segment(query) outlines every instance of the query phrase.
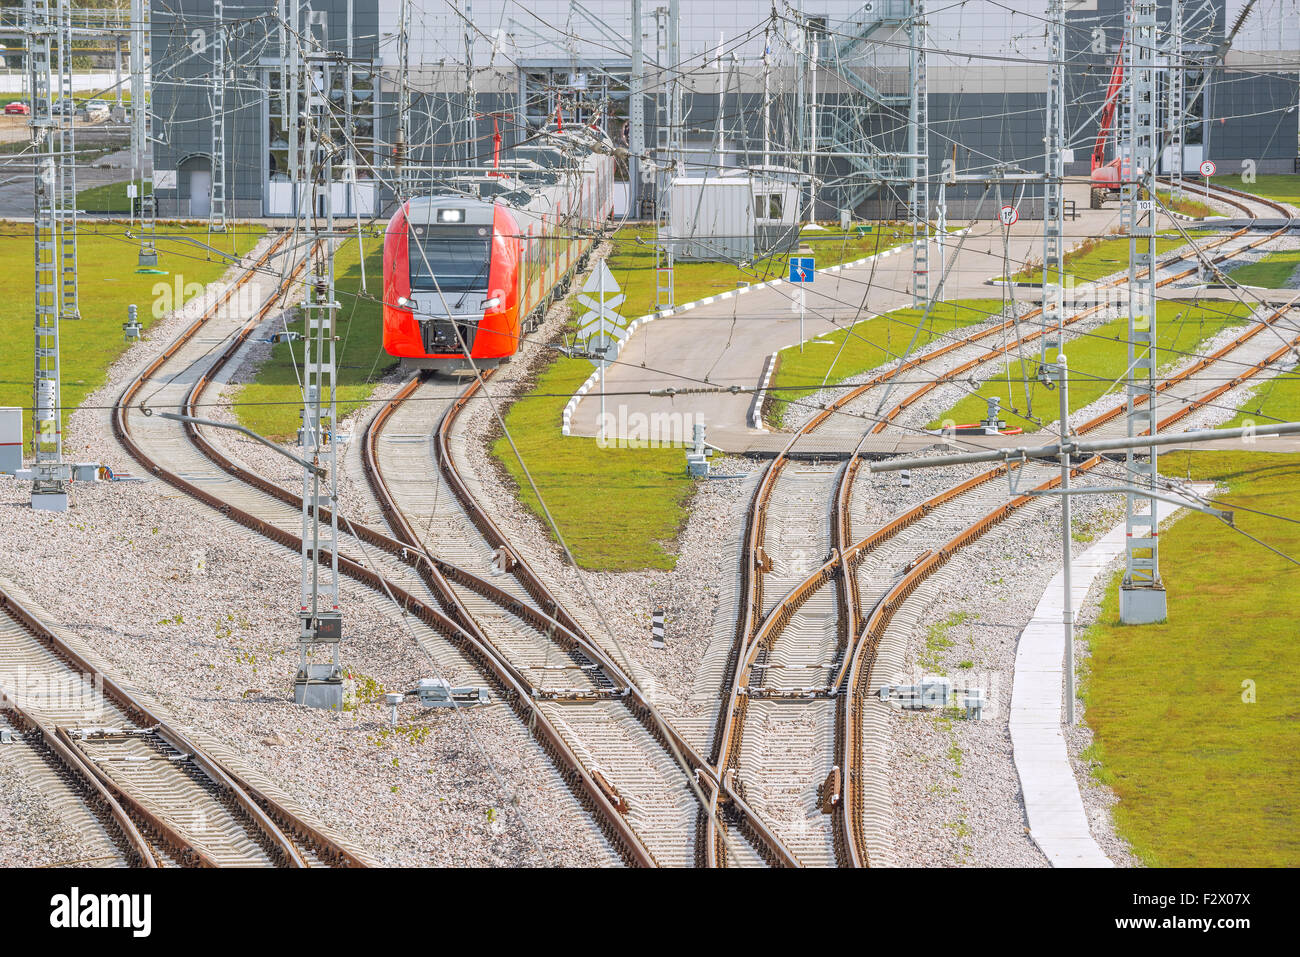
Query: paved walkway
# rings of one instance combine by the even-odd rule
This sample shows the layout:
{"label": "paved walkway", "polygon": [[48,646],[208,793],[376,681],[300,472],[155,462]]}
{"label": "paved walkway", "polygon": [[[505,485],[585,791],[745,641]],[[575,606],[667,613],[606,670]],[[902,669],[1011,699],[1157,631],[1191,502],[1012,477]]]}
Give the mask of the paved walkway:
{"label": "paved walkway", "polygon": [[[1079,789],[1068,757],[1063,733],[1064,653],[1062,614],[1063,569],[1053,578],[1018,642],[1009,720],[1015,761],[1032,839],[1054,867],[1110,867],[1114,866],[1092,837]],[[1125,525],[1120,523],[1083,554],[1073,557],[1071,599],[1076,619],[1092,583],[1124,549]],[[1157,515],[1163,520],[1177,508],[1159,501]],[[1213,485],[1192,486],[1204,491]]]}
{"label": "paved walkway", "polygon": [[[708,440],[724,448],[740,447],[755,434],[748,424],[750,393],[647,396],[649,390],[732,387],[751,389],[758,384],[770,352],[800,342],[800,320],[791,285],[784,283],[719,300],[642,326],[632,335],[608,373],[607,391],[623,395],[607,397],[607,412],[615,418],[617,434],[624,435],[623,422],[636,422],[639,416],[689,414],[708,423]],[[807,310],[804,332],[808,340],[848,325],[856,319],[911,304],[912,255],[907,249],[869,264],[833,273],[818,272],[815,282],[806,288]],[[985,281],[1003,272],[1002,227],[995,221],[976,222],[965,241],[953,237],[946,246],[946,258],[951,267],[944,285],[944,298],[999,298],[1002,292]],[[1116,203],[1101,211],[1089,210],[1086,184],[1069,184],[1066,194],[1078,202],[1078,219],[1067,224],[1067,246],[1086,235],[1106,234],[1119,222]],[[1022,219],[1010,232],[1010,256],[1015,263],[1042,255],[1042,221]],[[578,404],[571,421],[572,435],[595,436],[600,405],[592,390]],[[930,266],[938,274],[937,252],[931,243]]]}

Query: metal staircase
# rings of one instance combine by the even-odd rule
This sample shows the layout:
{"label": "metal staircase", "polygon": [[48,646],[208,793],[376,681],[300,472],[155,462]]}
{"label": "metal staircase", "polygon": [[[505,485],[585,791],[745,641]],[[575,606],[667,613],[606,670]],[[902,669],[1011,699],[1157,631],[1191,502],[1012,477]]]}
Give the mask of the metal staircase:
{"label": "metal staircase", "polygon": [[834,104],[826,103],[819,105],[819,114],[828,118],[825,129],[816,130],[817,150],[850,154],[842,158],[850,168],[848,175],[825,183],[824,194],[841,209],[852,209],[878,191],[882,180],[902,178],[907,172],[902,162],[879,147],[873,136],[886,129],[906,123],[909,95],[883,92],[866,78],[865,59],[872,38],[881,28],[901,26],[910,21],[910,0],[872,0],[861,7],[855,15],[833,26],[828,37],[823,41],[819,59],[857,94]]}

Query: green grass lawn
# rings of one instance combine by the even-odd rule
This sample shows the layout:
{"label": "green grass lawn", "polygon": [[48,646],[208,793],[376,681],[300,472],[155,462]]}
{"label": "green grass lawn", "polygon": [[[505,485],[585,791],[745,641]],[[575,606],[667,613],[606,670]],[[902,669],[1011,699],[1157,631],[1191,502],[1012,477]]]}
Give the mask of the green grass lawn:
{"label": "green grass lawn", "polygon": [[[677,561],[670,547],[687,515],[686,504],[695,484],[686,474],[682,448],[600,449],[593,438],[561,436],[562,407],[594,369],[587,360],[557,357],[541,373],[534,387],[511,406],[506,415],[507,425],[579,565],[594,570],[672,569]],[[618,312],[629,320],[653,311],[655,294],[654,248],[635,241],[654,239],[653,227],[622,228],[614,237],[615,250],[606,262],[627,299]],[[745,268],[723,263],[678,263],[674,270],[675,301],[680,304],[736,288],[738,282],[758,282],[787,276],[789,259],[781,255]],[[864,235],[832,229],[803,232],[801,240],[812,248],[819,267],[862,258],[907,241],[906,233],[898,224],[885,223]],[[508,442],[502,437],[491,451],[518,485],[521,502],[546,522]]]}
{"label": "green grass lawn", "polygon": [[[887,314],[858,322],[851,327],[810,341],[801,353],[797,345],[781,350],[769,390],[772,397],[766,410],[768,421],[780,427],[788,406],[818,391],[826,384],[834,384],[895,359],[908,345],[925,310],[908,307]],[[981,322],[1003,309],[1002,299],[971,299],[936,303],[925,326],[917,338],[917,349],[961,327]]]}
{"label": "green grass lawn", "polygon": [[1242,183],[1240,172],[1217,175],[1211,179],[1212,183],[1263,197],[1288,203],[1294,206],[1300,206],[1300,174],[1258,174],[1254,183]]}
{"label": "green grass lawn", "polygon": [[[1099,238],[1088,240],[1066,253],[1064,260],[1066,278],[1073,277],[1076,282],[1092,282],[1127,268],[1129,260],[1129,238],[1124,236],[1109,238]],[[1156,245],[1157,255],[1162,255],[1186,243],[1179,234],[1162,234],[1157,236]],[[1035,263],[1014,274],[1013,280],[1023,282],[1041,282],[1043,277],[1042,263]]]}
{"label": "green grass lawn", "polygon": [[1300,267],[1300,250],[1284,250],[1267,255],[1255,263],[1244,265],[1230,271],[1228,275],[1237,283],[1273,289],[1284,288],[1291,275]]}
{"label": "green grass lawn", "polygon": [[1214,215],[1214,210],[1205,203],[1194,199],[1186,193],[1180,200],[1174,201],[1170,192],[1164,192],[1157,190],[1157,199],[1164,207],[1187,216],[1202,218]]}
{"label": "green grass lawn", "polygon": [[[977,422],[987,414],[987,397],[999,396],[1008,427],[1022,427],[1028,432],[1038,430],[1038,424],[1018,413],[1027,412],[1026,385],[1022,380],[1028,377],[1034,415],[1044,422],[1054,422],[1058,417],[1059,397],[1035,380],[1038,350],[1036,345],[1028,347],[1028,362],[1017,361],[1000,367],[973,395],[968,395],[927,426],[932,429],[941,428],[945,419],[960,424]],[[1128,322],[1126,318],[1104,324],[1085,337],[1069,342],[1066,348],[1070,368],[1069,395],[1071,411],[1099,399],[1126,370]],[[1249,308],[1239,303],[1210,302],[1197,305],[1183,301],[1160,301],[1157,308],[1157,368],[1179,361],[1179,352],[1193,352],[1202,343],[1225,328],[1243,323],[1249,315]]]}
{"label": "green grass lawn", "polygon": [[[89,213],[97,213],[101,214],[116,213],[127,215],[131,213],[132,204],[127,194],[127,182],[123,181],[82,190],[77,193],[77,205],[79,209]],[[146,191],[146,195],[153,190],[150,185]]]}
{"label": "green grass lawn", "polygon": [[[1118,830],[1148,866],[1293,867],[1300,865],[1300,702],[1293,678],[1300,668],[1300,643],[1296,636],[1295,596],[1300,583],[1300,569],[1209,516],[1191,513],[1161,535],[1161,566],[1168,590],[1169,620],[1163,624],[1124,627],[1118,623],[1118,573],[1109,585],[1098,621],[1084,634],[1092,653],[1081,674],[1088,723],[1097,737],[1085,756],[1099,762],[1093,773],[1120,796],[1114,812]],[[1300,467],[1294,456],[1203,451],[1162,455],[1162,471],[1226,483],[1223,501],[1294,518]],[[1237,510],[1236,522],[1243,530],[1291,556],[1300,556],[1300,525]]]}
{"label": "green grass lawn", "polygon": [[[686,518],[686,502],[695,485],[686,473],[682,448],[599,449],[595,438],[567,437],[560,434],[561,413],[567,400],[594,369],[590,361],[560,357],[542,372],[532,390],[509,407],[504,420],[579,566],[594,570],[673,569],[677,558],[668,548]],[[550,528],[507,440],[501,436],[491,450],[517,484],[521,501]]]}
{"label": "green grass lawn", "polygon": [[1278,422],[1300,422],[1300,368],[1289,371],[1285,371],[1277,377],[1263,383],[1238,408],[1238,413],[1221,428],[1237,428],[1252,424],[1261,425]]}
{"label": "green grass lawn", "polygon": [[[378,299],[382,283],[383,253],[382,239],[369,239],[365,246],[368,295],[361,297],[361,248],[355,239],[341,244],[335,255],[336,295],[342,306],[337,317],[338,416],[340,420],[366,402],[376,383],[397,361],[382,350],[382,306]],[[298,372],[302,357],[302,342],[279,342],[272,347],[272,357],[259,368],[254,381],[240,387],[235,391],[236,413],[240,423],[258,433],[282,441],[297,435],[302,398]],[[289,329],[302,332],[300,320]]]}
{"label": "green grass lawn", "polygon": [[[147,328],[155,322],[155,303],[160,314],[183,303],[174,301],[178,279],[184,299],[191,284],[206,284],[220,277],[228,267],[225,259],[205,259],[205,252],[184,238],[206,241],[206,229],[159,226],[157,238],[160,267],[170,275],[136,274],[138,242],[127,238],[123,225],[108,223],[83,223],[78,239],[80,319],[60,323],[62,397],[65,428],[67,414],[104,383],[107,369],[128,346],[121,334],[129,303],[137,304],[139,320]],[[0,254],[8,267],[0,275],[0,300],[9,304],[0,314],[5,348],[0,356],[0,405],[30,408],[32,400],[34,317],[33,243],[30,224],[0,223]],[[238,226],[214,240],[214,246],[226,252],[244,254],[265,234],[262,227]]]}

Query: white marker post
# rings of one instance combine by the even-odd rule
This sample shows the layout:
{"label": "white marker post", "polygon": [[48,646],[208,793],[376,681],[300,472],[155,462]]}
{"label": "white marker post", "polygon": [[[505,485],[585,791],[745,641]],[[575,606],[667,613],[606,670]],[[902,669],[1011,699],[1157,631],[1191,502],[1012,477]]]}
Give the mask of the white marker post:
{"label": "white marker post", "polygon": [[[586,322],[579,330],[579,336],[586,332],[586,349],[589,359],[593,348],[599,353],[598,365],[600,386],[600,416],[598,422],[598,443],[603,447],[605,440],[605,379],[607,370],[609,351],[615,340],[615,330],[622,330],[622,318],[614,311],[626,300],[604,260],[600,260],[576,299],[594,314],[594,319]],[[607,292],[612,294],[609,300],[605,299]],[[595,293],[594,298],[586,293]]]}
{"label": "white marker post", "polygon": [[1217,172],[1217,165],[1212,161],[1207,160],[1200,163],[1199,170],[1205,179],[1205,192],[1208,199],[1210,187],[1210,178]]}
{"label": "white marker post", "polygon": [[[1217,166],[1213,161],[1205,160],[1199,166],[1199,170],[1205,181],[1205,195],[1208,202],[1210,190],[1210,178],[1217,172]],[[1203,281],[1207,278],[1206,273],[1205,264],[1202,259],[1198,256],[1197,265],[1198,279]]]}

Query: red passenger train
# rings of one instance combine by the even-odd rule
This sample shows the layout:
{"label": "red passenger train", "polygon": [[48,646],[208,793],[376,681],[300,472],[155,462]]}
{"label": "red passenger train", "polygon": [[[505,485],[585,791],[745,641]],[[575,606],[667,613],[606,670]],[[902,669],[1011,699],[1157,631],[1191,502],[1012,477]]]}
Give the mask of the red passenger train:
{"label": "red passenger train", "polygon": [[[613,216],[613,151],[590,149],[575,135],[572,148],[526,145],[510,151],[498,168],[450,180],[446,192],[413,198],[398,208],[386,229],[384,255],[384,349],[409,368],[452,371],[469,367],[463,351],[468,350],[477,367],[490,367],[515,355],[522,335],[536,326],[548,305],[564,293],[599,238],[599,229]],[[597,148],[609,141],[595,140]]]}

